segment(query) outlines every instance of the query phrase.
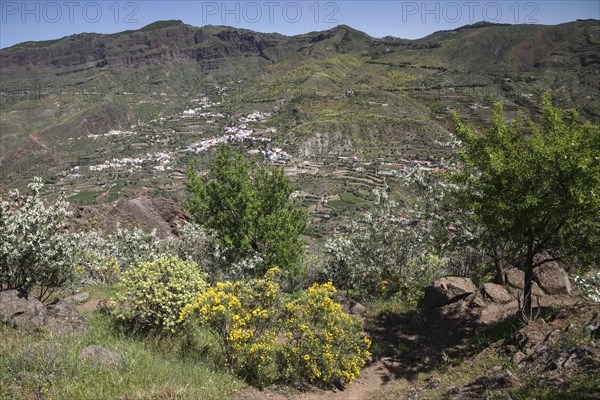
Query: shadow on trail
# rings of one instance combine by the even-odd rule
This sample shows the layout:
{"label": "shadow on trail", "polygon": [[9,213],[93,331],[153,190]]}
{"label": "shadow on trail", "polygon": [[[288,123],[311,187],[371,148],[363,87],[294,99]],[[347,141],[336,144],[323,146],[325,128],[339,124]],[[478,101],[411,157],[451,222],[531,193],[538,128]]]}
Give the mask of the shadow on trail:
{"label": "shadow on trail", "polygon": [[[382,386],[394,379],[412,379],[418,374],[459,362],[481,350],[483,346],[501,338],[518,323],[516,317],[509,317],[488,326],[480,322],[478,312],[468,307],[463,303],[457,303],[440,309],[425,309],[404,313],[383,312],[368,324],[367,331],[373,342],[374,357],[380,361],[388,373],[382,375]],[[486,342],[478,345],[475,339]]]}

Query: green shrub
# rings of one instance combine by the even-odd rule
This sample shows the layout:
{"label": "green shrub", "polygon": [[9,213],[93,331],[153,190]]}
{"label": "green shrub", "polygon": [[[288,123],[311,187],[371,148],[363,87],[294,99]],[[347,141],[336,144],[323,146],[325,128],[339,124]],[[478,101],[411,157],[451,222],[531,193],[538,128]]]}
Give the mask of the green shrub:
{"label": "green shrub", "polygon": [[195,318],[199,324],[211,330],[221,342],[229,367],[250,383],[260,387],[279,381],[307,382],[323,386],[352,382],[369,356],[370,341],[364,336],[361,321],[344,313],[340,304],[333,301],[330,296],[336,291],[331,283],[314,285],[294,300],[286,299],[279,285],[275,280],[276,269],[270,269],[263,279],[252,281],[220,282],[200,295],[195,301],[184,308],[181,314],[181,320]]}
{"label": "green shrub", "polygon": [[163,257],[151,262],[140,262],[131,266],[129,270],[123,272],[117,284],[118,291],[115,300],[117,304],[114,313],[118,319],[127,323],[131,329],[145,332],[153,330],[174,332],[180,326],[179,315],[184,306],[194,300],[206,287],[206,274],[201,271],[199,266],[195,262],[184,261],[174,257]]}

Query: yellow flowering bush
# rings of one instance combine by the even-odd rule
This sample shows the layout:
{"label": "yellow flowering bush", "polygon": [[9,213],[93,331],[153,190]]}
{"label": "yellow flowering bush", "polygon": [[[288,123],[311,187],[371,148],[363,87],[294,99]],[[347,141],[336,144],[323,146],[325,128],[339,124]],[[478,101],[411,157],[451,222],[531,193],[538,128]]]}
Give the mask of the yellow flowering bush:
{"label": "yellow flowering bush", "polygon": [[282,295],[281,289],[274,279],[278,269],[270,269],[263,279],[248,282],[244,281],[230,282],[218,282],[201,294],[181,311],[180,320],[182,321],[194,315],[202,326],[209,328],[220,340],[230,367],[236,371],[242,373],[248,381],[259,385],[263,382],[274,381],[276,372],[274,368],[274,347],[276,340],[276,332],[275,328],[281,307]]}
{"label": "yellow flowering bush", "polygon": [[117,284],[117,293],[114,299],[117,305],[114,311],[117,318],[129,324],[131,328],[144,331],[157,330],[174,332],[180,324],[179,315],[184,306],[194,300],[198,295],[206,289],[206,274],[202,272],[196,263],[182,260],[175,257],[163,257],[151,262],[140,262],[132,265],[130,269],[122,273]]}
{"label": "yellow flowering bush", "polygon": [[365,364],[366,359],[370,357],[369,349],[371,341],[363,335],[362,321],[343,312],[342,306],[330,297],[336,293],[336,288],[330,283],[313,285],[309,288],[297,299],[286,304],[284,308],[285,333],[287,340],[285,346],[285,352],[288,357],[287,372],[293,380],[300,378],[308,379],[312,383],[337,383],[342,384],[352,382]]}
{"label": "yellow flowering bush", "polygon": [[356,376],[370,355],[368,351],[370,343],[363,333],[361,321],[344,313],[340,304],[333,301],[330,296],[336,291],[332,284],[314,285],[295,300],[286,299],[276,279],[278,269],[270,269],[264,278],[252,281],[220,282],[208,289],[182,310],[180,320],[194,319],[201,325],[210,329],[220,340],[230,367],[250,383],[260,386],[283,380],[325,385],[350,383]]}

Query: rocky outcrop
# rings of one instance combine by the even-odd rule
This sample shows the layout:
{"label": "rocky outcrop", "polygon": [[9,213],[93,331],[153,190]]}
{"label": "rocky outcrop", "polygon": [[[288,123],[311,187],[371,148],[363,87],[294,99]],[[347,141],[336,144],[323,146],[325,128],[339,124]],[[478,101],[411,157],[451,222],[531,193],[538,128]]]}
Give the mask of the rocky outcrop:
{"label": "rocky outcrop", "polygon": [[551,380],[565,368],[577,368],[586,369],[600,362],[600,349],[594,344],[599,336],[595,333],[600,325],[600,304],[583,304],[564,308],[559,311],[547,321],[539,320],[532,323],[518,331],[504,342],[503,348],[515,366],[545,379]]}
{"label": "rocky outcrop", "polygon": [[47,307],[47,314],[43,329],[44,330],[55,334],[76,333],[87,332],[87,320],[81,316],[73,304],[67,301],[60,301]]}
{"label": "rocky outcrop", "polygon": [[[548,261],[535,268],[534,269],[534,278],[542,290],[547,294],[553,295],[564,294],[571,295],[571,284],[568,275],[560,265],[555,261]],[[549,255],[542,254],[536,258],[535,263],[543,262],[545,260],[549,259]]]}
{"label": "rocky outcrop", "polygon": [[131,199],[122,199],[107,205],[86,206],[78,204],[71,205],[72,216],[71,220],[75,228],[82,227],[91,219],[97,219],[103,221],[102,229],[107,232],[111,231],[118,222],[135,225],[145,230],[151,230],[155,229],[160,237],[166,237],[178,234],[177,222],[187,221],[189,218],[176,201],[160,197],[150,197],[146,195],[140,195]]}
{"label": "rocky outcrop", "polygon": [[513,298],[503,286],[498,284],[492,283],[485,283],[483,286],[483,293],[491,300],[496,303],[507,303],[513,300]]}
{"label": "rocky outcrop", "polygon": [[16,290],[7,290],[0,293],[0,322],[8,323],[16,327],[25,327],[31,329],[39,328],[44,324],[47,312],[45,306],[38,300],[34,297],[22,291]]}
{"label": "rocky outcrop", "polygon": [[66,301],[62,301],[46,306],[34,297],[22,291],[14,290],[0,291],[0,322],[7,323],[15,327],[23,327],[29,329],[34,329],[43,331],[58,335],[69,333],[85,332],[87,329],[87,320],[81,316],[72,303]]}
{"label": "rocky outcrop", "polygon": [[476,291],[476,288],[472,281],[468,278],[458,277],[445,277],[437,280],[430,286],[425,289],[423,301],[424,305],[429,308],[437,308],[460,300],[472,294]]}

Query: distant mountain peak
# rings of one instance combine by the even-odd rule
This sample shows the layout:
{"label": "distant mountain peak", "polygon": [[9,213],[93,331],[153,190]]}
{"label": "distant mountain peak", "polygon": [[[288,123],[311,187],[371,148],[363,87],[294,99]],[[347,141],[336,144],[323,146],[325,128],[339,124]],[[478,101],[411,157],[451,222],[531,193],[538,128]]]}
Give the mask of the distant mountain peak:
{"label": "distant mountain peak", "polygon": [[172,27],[180,26],[185,25],[183,21],[181,20],[160,20],[147,25],[139,29],[138,30],[138,31],[145,32],[162,29]]}
{"label": "distant mountain peak", "polygon": [[466,29],[475,29],[491,27],[504,26],[509,26],[512,24],[504,23],[496,23],[485,21],[479,21],[472,24],[465,25],[455,29],[453,30],[458,31]]}

